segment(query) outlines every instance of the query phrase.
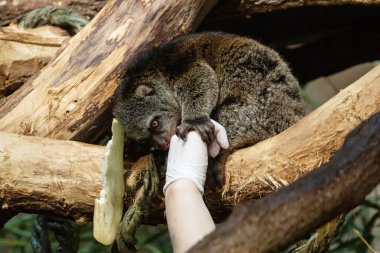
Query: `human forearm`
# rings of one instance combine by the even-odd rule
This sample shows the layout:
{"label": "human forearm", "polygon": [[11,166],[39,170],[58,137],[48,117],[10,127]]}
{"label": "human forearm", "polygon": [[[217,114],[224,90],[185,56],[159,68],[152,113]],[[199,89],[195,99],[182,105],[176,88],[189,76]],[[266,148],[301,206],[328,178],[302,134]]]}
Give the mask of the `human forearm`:
{"label": "human forearm", "polygon": [[193,246],[197,242],[215,229],[215,225],[207,208],[204,203],[202,196],[195,184],[190,179],[178,179],[169,186],[166,190],[165,205],[166,203],[166,215],[174,252],[177,253],[185,252]]}

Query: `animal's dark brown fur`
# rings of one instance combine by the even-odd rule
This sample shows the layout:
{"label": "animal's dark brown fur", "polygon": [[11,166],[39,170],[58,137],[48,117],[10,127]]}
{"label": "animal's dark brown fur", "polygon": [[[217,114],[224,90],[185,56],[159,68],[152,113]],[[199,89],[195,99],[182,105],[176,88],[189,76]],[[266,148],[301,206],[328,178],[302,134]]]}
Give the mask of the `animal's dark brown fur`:
{"label": "animal's dark brown fur", "polygon": [[226,128],[231,148],[217,157],[217,168],[222,168],[226,157],[232,150],[257,143],[284,130],[301,118],[304,112],[298,84],[287,65],[275,51],[251,39],[229,34],[217,33],[203,33],[181,37],[159,47],[152,49],[137,57],[124,76],[123,81],[118,89],[113,114],[125,127],[127,139],[141,143],[147,147],[152,145],[164,149],[168,149],[168,141],[178,128],[176,132],[184,138],[190,130],[196,130],[200,132],[204,140],[208,140],[212,129],[211,118],[219,122]]}

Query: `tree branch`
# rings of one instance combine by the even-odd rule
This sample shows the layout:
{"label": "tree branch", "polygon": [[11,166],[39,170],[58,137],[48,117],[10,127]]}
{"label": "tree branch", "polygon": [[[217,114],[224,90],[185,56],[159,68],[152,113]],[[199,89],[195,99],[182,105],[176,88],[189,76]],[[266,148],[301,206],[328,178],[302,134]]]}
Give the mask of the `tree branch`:
{"label": "tree branch", "polygon": [[255,13],[268,12],[276,10],[280,10],[306,6],[325,6],[348,5],[379,5],[380,1],[378,0],[318,0],[261,0],[250,0],[246,1],[240,1],[240,5],[239,8],[242,12],[247,13],[251,13],[251,14]]}
{"label": "tree branch", "polygon": [[8,96],[16,90],[27,80],[45,66],[56,53],[64,41],[69,38],[68,34],[63,30],[57,27],[46,26],[34,29],[26,29],[16,25],[12,25],[8,27],[0,27],[0,46],[2,53],[0,60],[0,100],[4,97]]}
{"label": "tree branch", "polygon": [[203,0],[189,1],[162,0],[156,1],[110,0],[92,21],[74,37],[69,42],[65,49],[34,79],[28,82],[6,99],[5,103],[0,106],[0,130],[28,135],[77,140],[89,142],[96,140],[104,131],[110,123],[111,116],[110,109],[111,100],[120,76],[133,55],[153,46],[168,41],[174,37],[192,31],[199,23],[216,2]]}
{"label": "tree branch", "polygon": [[227,0],[229,1],[224,1],[217,5],[215,9],[212,13],[212,15],[218,14],[218,16],[229,15],[253,15],[259,13],[265,13],[280,10],[292,9],[293,8],[309,6],[330,6],[353,5],[357,5],[370,6],[380,5],[380,0],[243,0]]}
{"label": "tree branch", "polygon": [[347,212],[359,204],[365,197],[380,181],[380,111],[356,128],[347,138],[341,149],[333,156],[332,160],[289,186],[258,201],[249,201],[237,207],[227,221],[221,225],[212,233],[189,251],[191,252],[254,252],[258,253],[267,252],[279,252],[292,243],[326,223],[338,215]]}

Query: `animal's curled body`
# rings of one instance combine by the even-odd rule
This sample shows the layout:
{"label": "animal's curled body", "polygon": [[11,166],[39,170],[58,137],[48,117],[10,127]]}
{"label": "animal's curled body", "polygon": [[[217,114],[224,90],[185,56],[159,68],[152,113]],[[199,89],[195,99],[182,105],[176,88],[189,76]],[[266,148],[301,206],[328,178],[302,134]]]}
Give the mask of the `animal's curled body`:
{"label": "animal's curled body", "polygon": [[304,114],[303,105],[298,84],[287,65],[275,51],[251,39],[229,34],[217,33],[203,33],[180,37],[168,43],[150,50],[137,56],[127,70],[117,91],[113,114],[124,125],[127,141],[140,143],[146,147],[154,146],[161,149],[168,149],[170,137],[177,131],[184,138],[188,131],[194,129],[202,133],[202,138],[207,139],[212,129],[211,118],[217,121],[226,128],[230,144],[230,148],[219,155],[216,160],[219,165],[219,169],[223,167],[225,159],[232,150],[257,143],[284,130],[301,118]]}

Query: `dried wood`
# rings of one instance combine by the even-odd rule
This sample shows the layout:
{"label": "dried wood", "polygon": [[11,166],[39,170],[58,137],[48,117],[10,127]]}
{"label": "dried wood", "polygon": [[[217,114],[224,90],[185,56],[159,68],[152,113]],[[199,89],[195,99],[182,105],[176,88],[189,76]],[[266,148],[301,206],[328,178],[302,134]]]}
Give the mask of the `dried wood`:
{"label": "dried wood", "polygon": [[289,9],[298,7],[311,6],[326,6],[349,5],[380,5],[380,0],[246,0],[244,1],[240,1],[239,10],[247,14],[259,13],[272,11],[277,10]]}
{"label": "dried wood", "polygon": [[360,204],[368,193],[375,188],[380,181],[380,112],[361,124],[348,136],[343,146],[333,157],[331,161],[282,190],[258,201],[250,201],[244,203],[234,210],[227,222],[222,224],[190,251],[199,253],[250,252],[260,253],[273,252],[281,252],[285,247],[307,235],[334,218],[338,215],[349,211]]}
{"label": "dried wood", "polygon": [[174,37],[194,30],[203,18],[216,2],[203,0],[191,1],[134,1],[110,0],[91,22],[74,37],[70,41],[63,51],[35,78],[29,81],[4,101],[0,108],[0,130],[28,135],[43,136],[61,139],[68,139],[92,142],[98,138],[108,127],[111,121],[110,104],[120,76],[133,55],[154,46],[170,40]]}
{"label": "dried wood", "polygon": [[63,30],[59,28],[47,26],[34,29],[27,29],[14,25],[7,27],[0,27],[0,49],[1,53],[0,62],[0,98],[8,96],[21,86],[21,85],[33,75],[41,70],[54,56],[65,40],[69,38],[69,35]]}

